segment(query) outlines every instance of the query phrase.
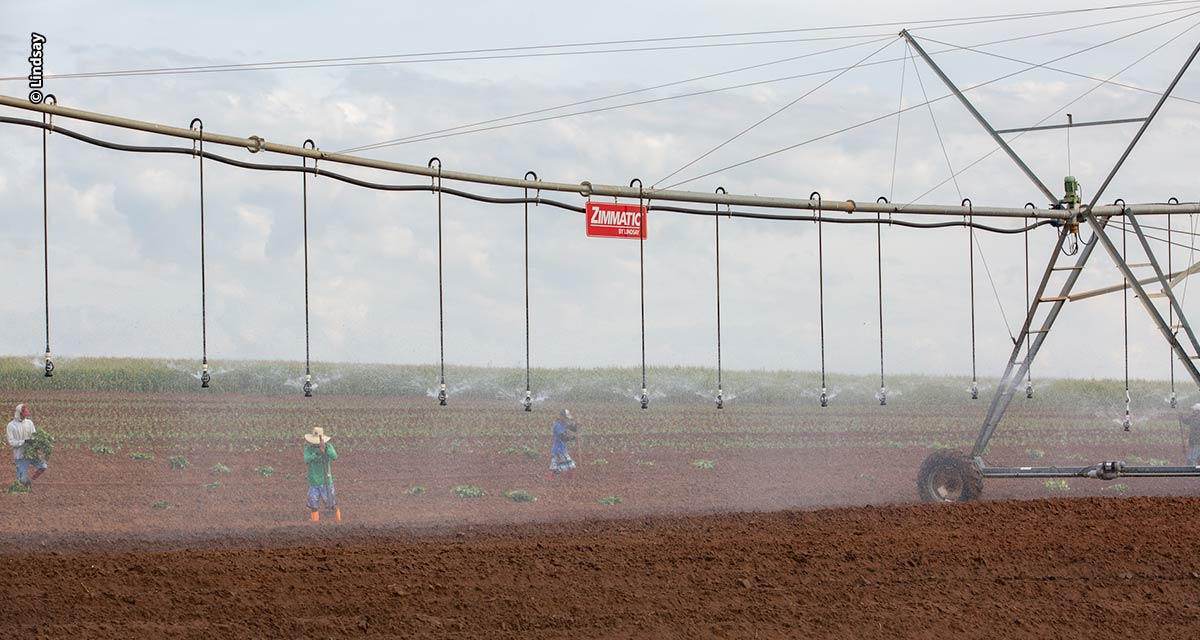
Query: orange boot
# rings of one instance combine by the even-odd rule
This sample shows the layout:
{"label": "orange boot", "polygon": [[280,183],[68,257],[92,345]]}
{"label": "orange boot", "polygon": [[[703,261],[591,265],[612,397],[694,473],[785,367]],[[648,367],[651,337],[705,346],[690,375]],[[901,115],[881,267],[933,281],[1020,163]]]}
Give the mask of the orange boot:
{"label": "orange boot", "polygon": [[311,513],[311,521],[314,522],[318,522],[320,518],[319,513],[319,511],[315,510],[314,509]]}
{"label": "orange boot", "polygon": [[340,523],[342,520],[342,516],[339,508],[335,507],[333,511],[334,511],[334,516],[335,522]]}

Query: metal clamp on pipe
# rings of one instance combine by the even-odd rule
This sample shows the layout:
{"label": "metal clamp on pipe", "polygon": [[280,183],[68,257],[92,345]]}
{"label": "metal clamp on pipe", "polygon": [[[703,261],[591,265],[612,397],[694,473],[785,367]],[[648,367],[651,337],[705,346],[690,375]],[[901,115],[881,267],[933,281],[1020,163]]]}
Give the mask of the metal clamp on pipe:
{"label": "metal clamp on pipe", "polygon": [[1096,479],[1107,480],[1118,479],[1124,470],[1125,463],[1122,461],[1106,461],[1087,470],[1085,477]]}

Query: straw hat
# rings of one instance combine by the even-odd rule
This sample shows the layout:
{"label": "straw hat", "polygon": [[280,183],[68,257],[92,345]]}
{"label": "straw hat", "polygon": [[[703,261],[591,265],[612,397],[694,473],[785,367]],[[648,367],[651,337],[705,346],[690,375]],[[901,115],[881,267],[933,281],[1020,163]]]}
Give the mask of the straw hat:
{"label": "straw hat", "polygon": [[324,434],[322,427],[314,427],[312,433],[306,434],[305,433],[304,438],[308,443],[316,445],[328,442],[332,438]]}

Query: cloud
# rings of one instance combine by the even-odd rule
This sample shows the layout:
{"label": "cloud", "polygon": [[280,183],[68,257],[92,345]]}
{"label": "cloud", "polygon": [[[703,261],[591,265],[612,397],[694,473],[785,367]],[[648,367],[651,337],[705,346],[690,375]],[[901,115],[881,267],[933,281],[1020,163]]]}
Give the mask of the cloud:
{"label": "cloud", "polygon": [[[795,43],[759,48],[336,69],[59,81],[54,88],[69,106],[182,126],[199,114],[208,130],[293,145],[309,137],[327,151],[445,128],[829,47],[829,43]],[[50,137],[51,283],[56,348],[70,354],[195,356],[199,346],[199,215],[197,161],[189,156],[137,156]],[[686,170],[676,180],[716,171],[685,188],[802,197],[815,190],[828,199],[921,201],[958,205],[960,196],[949,176],[934,121],[956,170],[986,155],[995,146],[952,98],[910,112],[894,117],[807,144],[801,143],[894,111],[899,101],[899,64],[855,70]],[[364,191],[323,177],[308,180],[310,278],[314,355],[324,360],[436,362],[439,330],[436,199],[428,193]],[[448,169],[519,177],[532,168],[546,181],[650,184],[820,83],[810,78],[371,151],[368,155],[422,166],[436,154]],[[241,170],[205,162],[210,351],[217,357],[298,358],[303,342],[303,232],[300,176]],[[627,365],[641,361],[638,243],[584,238],[580,215],[543,206],[529,206],[531,314],[535,366]],[[820,357],[815,224],[725,219],[721,224],[723,356],[728,367],[815,369]],[[479,204],[443,196],[443,290],[447,358],[456,364],[517,363],[524,359],[524,206]],[[968,375],[971,367],[967,235],[963,229],[923,231],[883,227],[884,326],[889,370]],[[715,257],[712,219],[655,213],[645,250],[647,359],[652,363],[715,365]],[[383,26],[364,23],[358,46],[297,52],[277,34],[227,35],[219,52],[181,36],[124,37],[149,19],[135,11],[122,20],[46,10],[65,37],[56,36],[55,64],[67,69],[112,69],[365,53]],[[28,301],[24,308],[0,309],[0,353],[30,353],[40,347],[41,139],[33,129],[2,126],[0,138],[0,250],[14,268],[0,283],[0,298]],[[833,371],[870,372],[879,367],[875,229],[871,225],[824,225],[826,360]],[[1197,124],[1194,104],[1171,102],[1106,196],[1134,202],[1184,198]],[[1022,235],[979,237],[997,292],[976,260],[977,366],[981,375],[998,373],[1012,348],[995,296],[1014,325],[1024,310],[1024,247]],[[1036,368],[1036,375],[1119,375],[1121,299],[1115,296],[1069,305]],[[1063,133],[1015,135],[1014,146],[1055,191],[1070,169],[1091,193],[1124,148],[1132,127],[1075,130],[1069,170]],[[997,126],[1032,125],[1091,87],[1090,81],[1037,71],[969,93]],[[995,153],[959,177],[960,194],[980,204],[1018,205],[1044,200],[1002,153]],[[1070,106],[1077,120],[1137,116],[1149,109],[1154,97],[1107,86]],[[461,34],[432,19],[407,47],[432,49],[471,36],[473,49],[493,45],[500,9],[483,8]],[[776,25],[848,23],[864,15],[824,6],[818,23],[809,8],[760,2],[743,15],[770,15]],[[1134,375],[1162,377],[1166,369],[1164,346],[1142,318],[1131,338]],[[543,33],[578,32],[581,39],[654,30],[596,13],[587,21],[540,23]],[[1018,67],[972,55],[939,56],[962,87],[1004,74]],[[1128,81],[1159,88],[1184,52],[1181,41],[1129,73]],[[948,41],[973,43],[1046,28],[1033,23],[945,30]],[[1071,69],[1104,77],[1144,51],[1132,43],[1112,56],[1080,56]],[[1061,43],[1048,38],[991,47],[997,52],[1040,61],[1064,53]],[[764,70],[760,78],[852,63],[864,54],[855,50]],[[90,134],[140,144],[192,145],[184,141],[55,120]],[[323,163],[321,168],[380,182],[426,186],[428,179]],[[1030,233],[1034,279],[1052,249],[1053,229]],[[1098,254],[1079,286],[1109,285],[1115,278],[1107,257]],[[297,165],[297,160],[206,144],[206,149],[246,161]],[[311,33],[323,15],[284,16],[278,33]],[[679,33],[710,32],[701,4],[678,24]],[[658,96],[741,81],[732,76],[651,93]],[[908,67],[905,104],[925,100]],[[946,92],[923,67],[924,86],[933,99]],[[468,190],[511,198],[514,190],[467,185]],[[946,4],[921,7],[930,16],[960,13]],[[917,10],[879,4],[880,19]],[[581,205],[578,194],[544,192],[541,196]],[[793,145],[800,146],[736,168],[729,165]],[[24,36],[0,30],[0,42],[19,47]],[[1178,91],[1192,98],[1197,85],[1188,76]],[[641,9],[650,17],[670,10],[654,3]],[[189,28],[202,30],[210,18],[197,15]],[[995,2],[978,11],[1017,11]],[[1088,35],[1114,37],[1117,26]]]}

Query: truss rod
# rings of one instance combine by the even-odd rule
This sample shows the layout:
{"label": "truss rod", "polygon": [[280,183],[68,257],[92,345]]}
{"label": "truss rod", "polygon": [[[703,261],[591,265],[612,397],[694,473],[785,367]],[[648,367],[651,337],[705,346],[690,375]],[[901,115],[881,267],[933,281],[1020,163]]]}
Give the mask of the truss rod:
{"label": "truss rod", "polygon": [[1116,119],[1096,121],[1078,122],[1067,124],[1058,124],[1016,128],[1000,129],[995,132],[999,134],[1051,130],[1067,128],[1072,128],[1123,124],[1144,122],[1146,118],[1128,118],[1124,119]]}
{"label": "truss rod", "polygon": [[[1074,293],[1068,296],[1069,301],[1077,301],[1120,291],[1126,289],[1133,288],[1128,284],[1117,284],[1110,286],[1094,289],[1079,293]],[[1200,261],[1183,270],[1167,274],[1170,286],[1173,287],[1179,284],[1185,278],[1200,272]],[[1139,279],[1138,282],[1143,285],[1159,282],[1159,278],[1156,276]]]}
{"label": "truss rod", "polygon": [[[816,211],[819,203],[825,212],[835,211],[851,214],[858,212],[891,215],[922,215],[960,218],[963,212],[960,205],[896,204],[886,202],[843,200],[825,200],[821,203],[810,199],[658,189],[646,189],[641,194],[644,199],[662,202],[683,202],[807,211]],[[272,143],[258,136],[239,137],[205,131],[204,143],[243,148],[253,153],[261,151],[424,177],[435,177],[437,172],[423,165],[413,165]],[[635,199],[639,196],[637,189],[619,185],[594,184],[588,181],[577,184],[553,182],[443,170],[441,176],[445,180],[526,189],[579,194],[584,197],[599,196]],[[198,140],[198,133],[188,129],[47,104],[32,104],[27,99],[0,95],[0,105],[55,116],[189,140]],[[1191,214],[1200,213],[1200,201],[1175,204],[1161,203],[1130,204],[1124,208],[1113,205],[1096,206],[1092,211],[1098,216]],[[1000,207],[974,205],[971,214],[977,217],[994,218],[1069,220],[1076,215],[1063,209]]]}
{"label": "truss rod", "polygon": [[[593,184],[587,181],[578,184],[527,180],[520,178],[484,175],[443,169],[441,176],[444,180],[547,191],[575,193],[585,196],[604,196],[635,199],[641,196],[648,200],[698,203],[816,211],[818,201],[799,198],[760,196],[674,190],[647,189],[639,193],[638,189],[620,185]],[[204,143],[238,147],[254,152],[262,151],[433,178],[437,172],[423,165],[411,165],[268,142],[259,136],[239,137],[205,131]],[[191,140],[198,140],[196,132],[187,129],[53,105],[31,103],[26,99],[0,95],[0,105],[105,125]],[[962,206],[915,204],[903,205],[888,203],[827,200],[820,204],[825,212],[903,214],[962,217]],[[973,215],[978,217],[1059,219],[1066,220],[1072,216],[1064,210],[977,206],[973,206]],[[1191,212],[1200,213],[1200,203],[1162,206],[1162,212],[1186,213]],[[1112,206],[1112,213],[1120,213],[1119,208]]]}
{"label": "truss rod", "polygon": [[906,39],[913,48],[954,94],[968,111],[988,133],[1046,198],[1047,202],[1054,203],[1058,201],[1058,197],[1038,178],[1030,168],[1016,153],[941,69],[906,29],[901,31],[900,35]]}

